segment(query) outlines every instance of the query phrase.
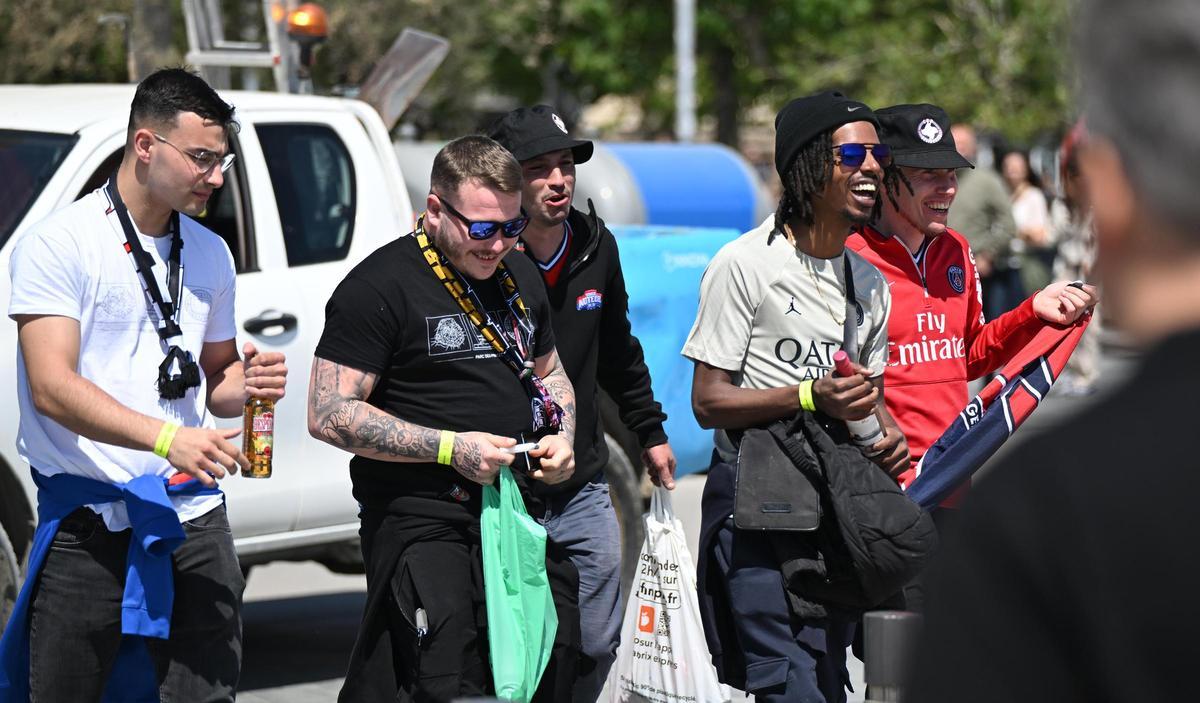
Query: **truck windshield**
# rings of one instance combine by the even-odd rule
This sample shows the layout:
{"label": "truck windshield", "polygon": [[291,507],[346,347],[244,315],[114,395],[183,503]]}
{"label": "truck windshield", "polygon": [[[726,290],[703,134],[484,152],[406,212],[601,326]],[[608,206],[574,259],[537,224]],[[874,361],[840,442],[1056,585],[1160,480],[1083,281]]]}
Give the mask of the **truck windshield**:
{"label": "truck windshield", "polygon": [[0,189],[0,247],[5,244],[45,186],[51,178],[77,139],[75,135],[8,130],[0,130]]}

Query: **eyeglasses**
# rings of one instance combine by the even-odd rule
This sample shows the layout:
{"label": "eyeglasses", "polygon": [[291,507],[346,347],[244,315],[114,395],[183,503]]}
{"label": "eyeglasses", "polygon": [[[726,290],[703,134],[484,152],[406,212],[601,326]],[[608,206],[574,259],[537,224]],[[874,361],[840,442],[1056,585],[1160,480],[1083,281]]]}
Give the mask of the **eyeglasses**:
{"label": "eyeglasses", "polygon": [[205,151],[198,153],[192,153],[181,148],[157,133],[152,133],[156,139],[174,148],[182,154],[190,158],[202,173],[208,174],[214,167],[219,167],[220,172],[224,173],[231,167],[235,160],[237,154],[229,153],[222,157],[213,152]]}
{"label": "eyeglasses", "polygon": [[437,196],[447,211],[466,225],[468,229],[468,236],[475,240],[486,240],[494,236],[497,231],[503,230],[503,236],[510,239],[518,237],[526,227],[530,218],[522,207],[520,216],[503,222],[493,221],[475,221],[469,219],[458,211],[440,194],[432,193]]}
{"label": "eyeglasses", "polygon": [[834,151],[838,154],[841,163],[851,168],[858,168],[864,163],[868,150],[872,153],[877,163],[882,167],[886,167],[891,164],[892,156],[891,146],[885,144],[844,143],[834,147]]}

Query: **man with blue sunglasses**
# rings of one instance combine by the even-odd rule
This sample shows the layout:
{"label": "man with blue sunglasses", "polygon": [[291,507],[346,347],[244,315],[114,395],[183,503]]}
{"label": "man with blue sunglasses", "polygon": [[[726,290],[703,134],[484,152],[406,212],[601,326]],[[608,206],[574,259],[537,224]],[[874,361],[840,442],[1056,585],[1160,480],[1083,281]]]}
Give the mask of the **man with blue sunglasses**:
{"label": "man with blue sunglasses", "polygon": [[[309,430],[314,436],[349,452],[354,497],[361,505],[361,538],[368,579],[367,604],[340,701],[449,700],[492,693],[480,567],[482,486],[494,483],[501,466],[523,467],[516,477],[528,502],[530,485],[563,483],[572,477],[576,398],[557,353],[545,291],[534,266],[520,256],[504,261],[529,219],[521,213],[521,169],[510,153],[485,136],[468,136],[449,142],[434,159],[427,208],[414,231],[374,251],[346,276],[327,303],[325,329],[315,352],[309,395]],[[559,618],[554,650],[533,701],[569,700],[577,664],[578,638],[574,568],[548,544],[547,567],[555,592]],[[512,449],[519,443],[537,443],[528,451]]]}
{"label": "man with blue sunglasses", "polygon": [[[784,188],[777,212],[759,226],[721,248],[702,278],[698,314],[682,353],[695,362],[692,391],[694,413],[702,427],[716,428],[717,445],[704,490],[697,582],[707,641],[721,681],[753,693],[759,703],[843,703],[846,699],[846,648],[851,643],[856,615],[816,594],[784,587],[782,543],[813,558],[823,547],[813,533],[790,532],[796,540],[777,541],[778,532],[738,527],[733,518],[738,439],[742,431],[807,412],[842,420],[861,420],[877,412],[887,433],[868,453],[888,472],[908,464],[905,440],[882,406],[890,291],[878,270],[844,245],[853,228],[874,218],[890,151],[877,134],[878,121],[868,106],[836,92],[825,92],[791,101],[776,117],[775,163]],[[851,355],[854,373],[847,377],[833,377],[833,354],[844,347]]]}
{"label": "man with blue sunglasses", "polygon": [[599,389],[603,389],[615,401],[623,424],[638,437],[643,460],[655,485],[674,486],[675,459],[662,425],[666,417],[654,396],[639,340],[631,333],[626,290],[615,239],[589,201],[587,214],[574,208],[575,166],[593,156],[593,143],[571,137],[562,119],[547,105],[516,109],[498,120],[490,134],[521,162],[524,183],[522,201],[530,220],[522,236],[524,254],[538,266],[548,292],[557,347],[577,395],[578,429],[575,447],[577,471],[568,483],[533,487],[544,498],[545,512],[539,516],[552,540],[564,547],[578,570],[582,660],[571,700],[589,702],[597,700],[614,659],[620,633],[620,533],[603,470],[610,457],[599,421]]}

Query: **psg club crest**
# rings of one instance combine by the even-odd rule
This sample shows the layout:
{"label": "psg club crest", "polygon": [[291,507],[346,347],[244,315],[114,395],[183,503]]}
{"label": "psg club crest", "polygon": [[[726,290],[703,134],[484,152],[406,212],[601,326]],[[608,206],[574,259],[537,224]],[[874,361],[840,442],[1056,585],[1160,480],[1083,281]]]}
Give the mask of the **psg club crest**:
{"label": "psg club crest", "polygon": [[947,275],[948,281],[954,291],[961,294],[965,289],[965,272],[961,266],[953,265],[947,268]]}

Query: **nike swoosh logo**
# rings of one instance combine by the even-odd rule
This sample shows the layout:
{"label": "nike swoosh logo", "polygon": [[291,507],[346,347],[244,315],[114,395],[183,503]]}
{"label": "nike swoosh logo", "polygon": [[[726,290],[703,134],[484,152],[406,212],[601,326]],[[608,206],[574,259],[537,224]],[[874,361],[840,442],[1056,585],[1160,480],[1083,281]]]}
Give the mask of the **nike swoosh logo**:
{"label": "nike swoosh logo", "polygon": [[852,112],[862,108],[862,106],[857,106],[859,107],[849,107],[847,108],[848,112]]}

